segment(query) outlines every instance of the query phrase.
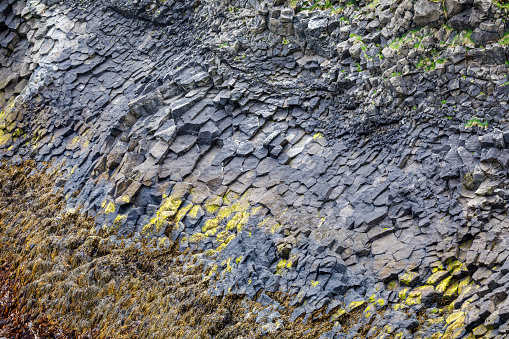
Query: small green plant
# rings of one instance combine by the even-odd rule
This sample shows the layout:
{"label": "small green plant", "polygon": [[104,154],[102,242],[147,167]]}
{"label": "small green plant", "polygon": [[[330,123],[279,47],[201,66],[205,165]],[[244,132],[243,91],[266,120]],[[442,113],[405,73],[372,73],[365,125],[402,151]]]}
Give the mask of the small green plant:
{"label": "small green plant", "polygon": [[353,34],[350,34],[351,39],[352,38],[354,38],[355,41],[361,43],[362,43],[362,36]]}
{"label": "small green plant", "polygon": [[398,76],[403,74],[400,72],[393,72],[391,75],[391,77],[393,77]]}
{"label": "small green plant", "polygon": [[453,117],[449,116],[444,117],[449,120],[453,119]]}
{"label": "small green plant", "polygon": [[284,45],[285,45],[289,44],[289,40],[285,38],[283,38],[282,43]]}
{"label": "small green plant", "polygon": [[473,117],[465,123],[465,128],[470,128],[476,126],[481,128],[483,127],[486,129],[488,126],[488,121],[482,121],[478,118],[477,117]]}
{"label": "small green plant", "polygon": [[506,11],[506,14],[508,10],[509,12],[509,3],[505,1],[501,1],[496,0],[492,1],[494,5],[501,9]]}
{"label": "small green plant", "polygon": [[445,99],[441,101],[442,104],[446,104],[447,100],[446,101]]}
{"label": "small green plant", "polygon": [[508,32],[498,41],[500,45],[509,45],[509,32]]}

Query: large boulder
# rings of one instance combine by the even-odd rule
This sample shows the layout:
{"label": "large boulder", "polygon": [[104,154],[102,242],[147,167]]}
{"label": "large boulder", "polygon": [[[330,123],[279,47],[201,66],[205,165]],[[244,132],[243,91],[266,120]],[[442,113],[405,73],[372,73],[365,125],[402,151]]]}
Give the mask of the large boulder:
{"label": "large boulder", "polygon": [[414,21],[416,25],[421,26],[438,26],[443,13],[443,11],[441,3],[437,3],[426,0],[419,0],[414,6],[415,15],[414,16]]}

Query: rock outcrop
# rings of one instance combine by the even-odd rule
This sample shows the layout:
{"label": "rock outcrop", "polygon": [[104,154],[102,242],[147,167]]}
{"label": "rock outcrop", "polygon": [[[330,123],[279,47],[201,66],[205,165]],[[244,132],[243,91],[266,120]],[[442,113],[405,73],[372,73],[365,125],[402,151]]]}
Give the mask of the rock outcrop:
{"label": "rock outcrop", "polygon": [[[255,336],[279,336],[281,332],[283,306],[268,296],[280,292],[292,295],[290,321],[313,322],[319,312],[333,323],[319,338],[387,337],[414,338],[504,338],[509,335],[508,207],[509,119],[509,27],[506,4],[484,0],[332,2],[142,0],[138,1],[4,0],[0,2],[0,156],[16,165],[28,159],[60,166],[62,174],[54,185],[64,191],[69,212],[79,208],[95,221],[90,233],[119,248],[164,251],[174,246],[200,261],[212,296],[243,295],[266,306],[256,317]],[[341,319],[356,314],[356,325],[341,325]]]}

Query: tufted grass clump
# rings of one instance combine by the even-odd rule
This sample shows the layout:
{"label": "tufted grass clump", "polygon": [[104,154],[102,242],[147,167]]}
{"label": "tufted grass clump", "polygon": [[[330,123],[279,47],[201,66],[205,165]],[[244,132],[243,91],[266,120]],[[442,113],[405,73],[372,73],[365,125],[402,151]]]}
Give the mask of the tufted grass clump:
{"label": "tufted grass clump", "polygon": [[465,123],[465,128],[470,128],[476,126],[480,128],[485,128],[485,130],[488,126],[488,121],[482,121],[476,117],[474,117],[470,119]]}

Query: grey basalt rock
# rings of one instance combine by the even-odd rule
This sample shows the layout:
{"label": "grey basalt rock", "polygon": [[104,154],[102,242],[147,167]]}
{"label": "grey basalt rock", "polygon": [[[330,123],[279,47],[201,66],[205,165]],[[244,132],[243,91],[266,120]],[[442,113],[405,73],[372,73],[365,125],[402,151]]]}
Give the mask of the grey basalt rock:
{"label": "grey basalt rock", "polygon": [[434,26],[439,25],[440,20],[443,18],[443,11],[441,3],[429,1],[430,0],[418,0],[414,6],[414,10],[415,14],[413,19],[416,25],[423,26],[429,25]]}
{"label": "grey basalt rock", "polygon": [[[381,299],[388,310],[382,315],[364,315],[356,327],[342,329],[338,337],[353,337],[369,322],[373,333],[387,324],[411,338],[417,319],[411,313],[422,312],[431,319],[435,300],[447,293],[437,292],[427,280],[437,269],[443,272],[435,286],[451,276],[454,285],[466,284],[450,296],[451,310],[465,310],[465,332],[485,324],[504,332],[507,314],[502,291],[507,286],[506,252],[508,137],[507,124],[507,47],[496,42],[506,34],[505,15],[488,1],[448,0],[444,2],[375,2],[367,6],[332,4],[334,11],[318,7],[296,13],[283,3],[232,2],[233,10],[206,0],[195,6],[190,2],[167,3],[109,1],[106,9],[94,13],[94,3],[82,10],[53,11],[69,5],[61,2],[37,15],[36,5],[28,3],[23,11],[36,26],[30,27],[22,19],[7,19],[12,6],[2,2],[6,32],[2,33],[2,111],[18,96],[47,108],[43,114],[8,115],[0,120],[3,159],[16,155],[66,162],[66,179],[58,183],[70,195],[81,186],[80,196],[69,204],[84,202],[99,222],[112,223],[121,214],[128,216],[119,226],[119,235],[135,239],[168,197],[179,197],[180,223],[174,225],[168,238],[179,242],[179,248],[215,252],[214,257],[203,257],[212,265],[218,264],[225,279],[209,281],[213,295],[243,294],[279,311],[265,309],[256,315],[262,331],[277,325],[281,305],[274,305],[266,293],[294,293],[297,317],[310,321],[314,311],[331,307],[352,308],[351,301],[380,310]],[[221,213],[217,232],[203,238],[205,224]],[[422,326],[423,336],[447,329],[448,324]],[[116,211],[105,216],[100,205],[111,200]],[[405,287],[411,299],[400,299]],[[229,272],[221,263],[231,258]],[[42,28],[47,19],[55,28]],[[396,304],[405,312],[393,311]],[[163,235],[160,230],[147,237]],[[22,137],[25,130],[35,135]],[[412,286],[398,286],[408,280]]]}

